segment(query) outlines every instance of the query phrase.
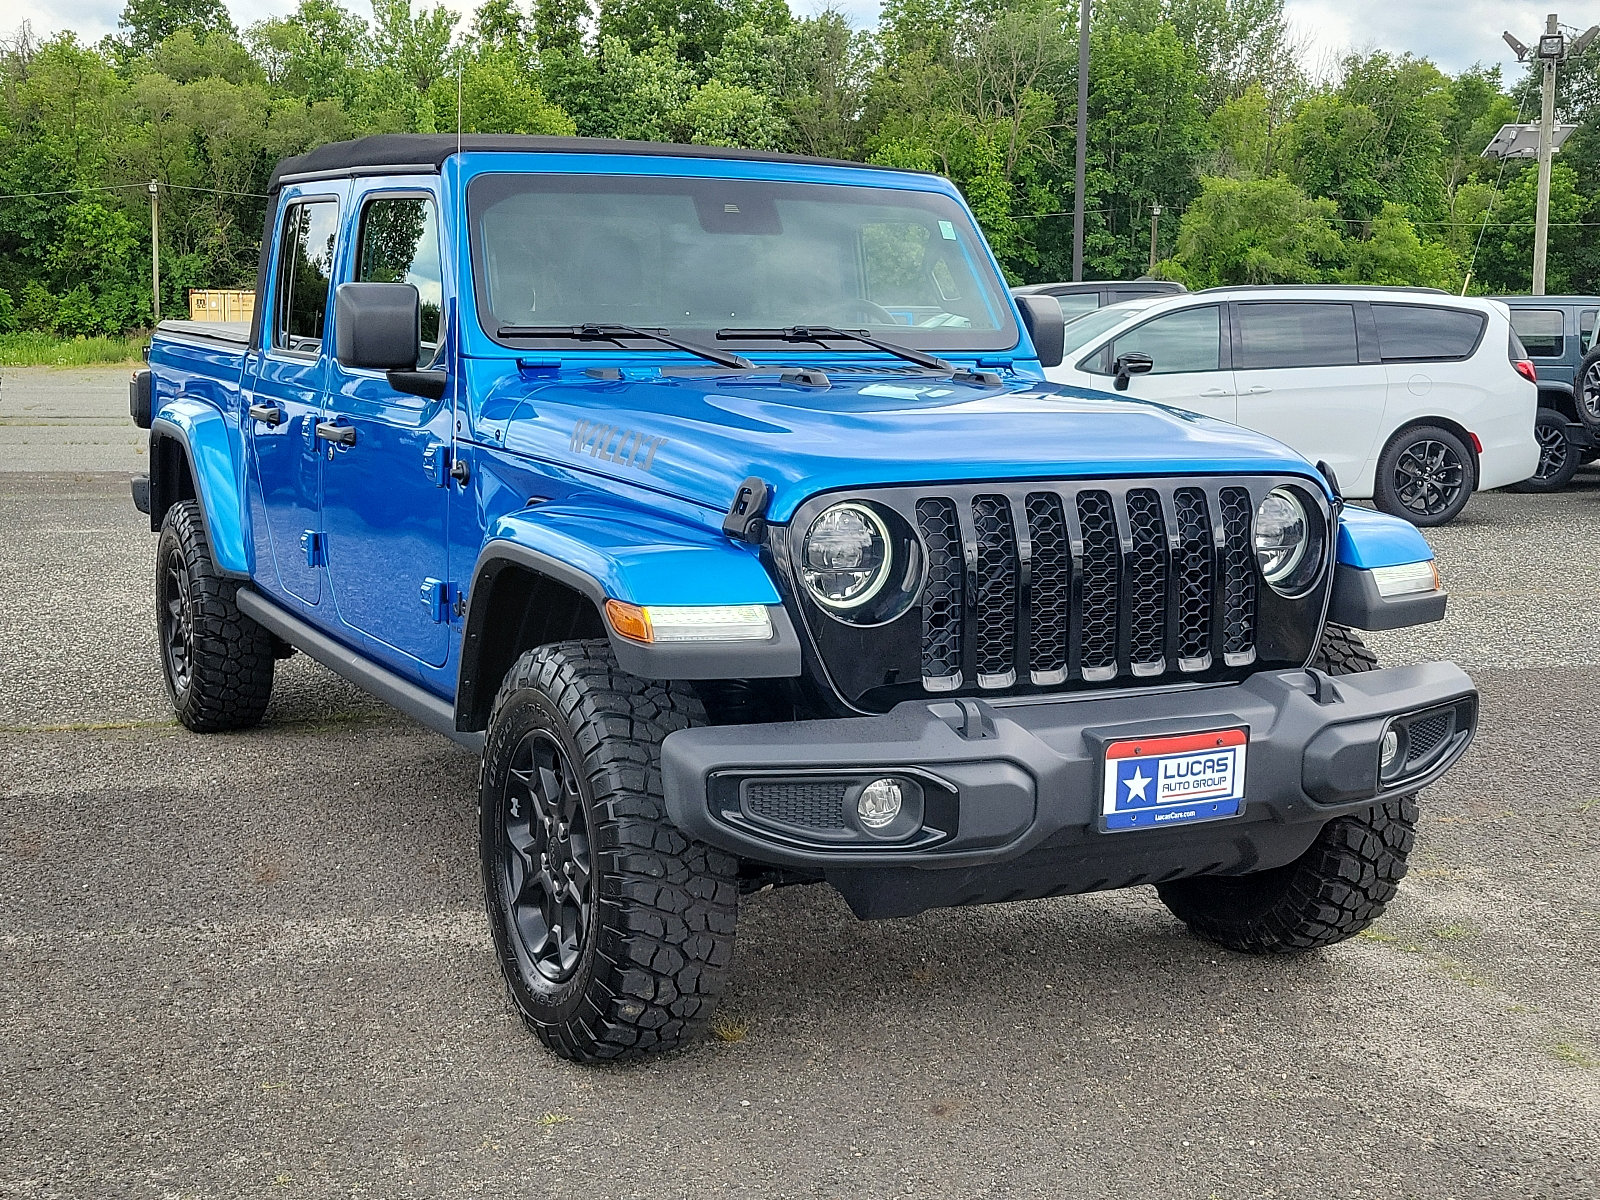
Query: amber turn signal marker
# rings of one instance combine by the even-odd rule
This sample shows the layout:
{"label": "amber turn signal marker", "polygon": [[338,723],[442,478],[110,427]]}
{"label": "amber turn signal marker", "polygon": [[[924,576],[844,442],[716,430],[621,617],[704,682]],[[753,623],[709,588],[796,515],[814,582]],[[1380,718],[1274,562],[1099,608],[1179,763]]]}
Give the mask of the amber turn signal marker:
{"label": "amber turn signal marker", "polygon": [[606,616],[612,628],[621,636],[644,643],[652,643],[655,639],[648,613],[641,607],[614,599],[608,599],[605,606]]}

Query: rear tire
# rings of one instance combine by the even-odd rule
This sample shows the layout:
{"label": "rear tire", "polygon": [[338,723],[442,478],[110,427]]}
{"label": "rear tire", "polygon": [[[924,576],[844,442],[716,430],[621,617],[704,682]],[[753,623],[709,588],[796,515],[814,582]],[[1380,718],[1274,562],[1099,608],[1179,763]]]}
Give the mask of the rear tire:
{"label": "rear tire", "polygon": [[1577,400],[1576,409],[1579,420],[1592,435],[1600,436],[1600,347],[1588,352],[1582,359],[1576,373],[1575,391]]}
{"label": "rear tire", "polygon": [[1533,476],[1512,486],[1509,490],[1520,493],[1531,494],[1551,493],[1562,490],[1570,483],[1581,464],[1581,451],[1567,436],[1568,421],[1565,416],[1552,409],[1540,408],[1536,416],[1534,434],[1540,448],[1539,466]]}
{"label": "rear tire", "polygon": [[[1401,795],[1365,811],[1328,821],[1304,855],[1285,866],[1241,876],[1199,876],[1158,885],[1157,892],[1165,906],[1195,934],[1235,951],[1256,954],[1291,953],[1321,948],[1353,937],[1381,917],[1406,872],[1417,813],[1415,797]],[[1377,669],[1377,660],[1355,633],[1341,626],[1328,625],[1312,665],[1336,676]]]}
{"label": "rear tire", "polygon": [[731,960],[738,905],[737,859],[685,836],[668,820],[662,796],[659,747],[668,734],[705,720],[701,704],[683,685],[640,680],[621,671],[605,641],[576,641],[547,646],[524,653],[509,672],[494,703],[480,774],[480,846],[485,895],[495,947],[514,1007],[543,1044],[567,1059],[582,1062],[636,1057],[672,1049],[697,1036],[709,1022]]}
{"label": "rear tire", "polygon": [[1454,519],[1467,505],[1477,484],[1475,462],[1466,445],[1453,433],[1441,426],[1423,425],[1402,430],[1392,438],[1380,457],[1375,480],[1374,502],[1380,510],[1422,527],[1443,525]]}
{"label": "rear tire", "polygon": [[204,733],[243,729],[258,724],[270,701],[277,638],[239,610],[235,600],[239,583],[218,573],[211,553],[198,503],[190,499],[171,506],[163,521],[158,543],[156,576],[157,616],[165,681],[178,720],[192,731]]}

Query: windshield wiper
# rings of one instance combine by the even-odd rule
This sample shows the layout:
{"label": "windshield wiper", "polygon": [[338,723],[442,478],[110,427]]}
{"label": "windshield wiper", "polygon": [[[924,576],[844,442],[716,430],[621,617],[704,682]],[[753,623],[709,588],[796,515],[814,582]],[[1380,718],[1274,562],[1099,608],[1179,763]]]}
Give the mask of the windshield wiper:
{"label": "windshield wiper", "polygon": [[691,353],[728,368],[742,370],[754,369],[754,364],[743,356],[679,339],[658,330],[646,330],[624,325],[591,323],[578,325],[558,326],[501,325],[497,331],[497,337],[530,338],[561,338],[582,341],[608,341],[621,345],[621,338],[644,339]]}
{"label": "windshield wiper", "polygon": [[871,336],[864,331],[817,325],[800,325],[783,328],[720,328],[715,335],[720,340],[777,340],[789,342],[807,342],[822,345],[827,340],[841,340],[852,341],[878,349],[929,369],[954,373],[955,368],[945,360],[921,351]]}

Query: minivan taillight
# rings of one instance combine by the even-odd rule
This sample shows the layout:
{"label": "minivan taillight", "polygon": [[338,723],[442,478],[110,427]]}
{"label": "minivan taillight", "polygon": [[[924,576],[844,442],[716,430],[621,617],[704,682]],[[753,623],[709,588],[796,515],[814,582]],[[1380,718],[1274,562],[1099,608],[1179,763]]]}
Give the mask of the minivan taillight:
{"label": "minivan taillight", "polygon": [[1531,360],[1523,359],[1513,363],[1516,372],[1532,383],[1537,383],[1537,375],[1535,365]]}

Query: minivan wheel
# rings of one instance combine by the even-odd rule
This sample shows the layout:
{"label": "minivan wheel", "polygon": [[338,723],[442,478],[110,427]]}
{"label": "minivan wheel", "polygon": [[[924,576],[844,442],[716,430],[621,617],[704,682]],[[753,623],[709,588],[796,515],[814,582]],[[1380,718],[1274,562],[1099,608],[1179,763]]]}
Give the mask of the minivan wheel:
{"label": "minivan wheel", "polygon": [[1404,429],[1389,442],[1379,460],[1374,495],[1378,509],[1424,527],[1443,525],[1458,516],[1470,499],[1476,483],[1474,459],[1464,443],[1455,434],[1442,427],[1425,425]]}
{"label": "minivan wheel", "polygon": [[1537,414],[1533,433],[1540,449],[1539,464],[1533,476],[1513,486],[1510,490],[1522,493],[1548,493],[1562,490],[1570,483],[1580,465],[1581,455],[1579,448],[1567,436],[1567,418],[1554,410],[1541,408]]}

